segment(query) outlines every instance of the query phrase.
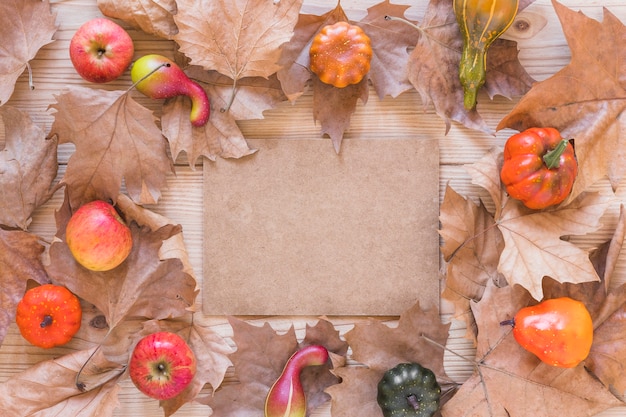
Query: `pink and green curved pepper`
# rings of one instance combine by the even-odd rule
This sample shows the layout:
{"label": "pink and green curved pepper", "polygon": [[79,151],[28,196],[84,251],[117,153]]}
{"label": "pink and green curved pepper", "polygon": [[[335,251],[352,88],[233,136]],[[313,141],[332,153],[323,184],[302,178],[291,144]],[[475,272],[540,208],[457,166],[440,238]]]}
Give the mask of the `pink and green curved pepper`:
{"label": "pink and green curved pepper", "polygon": [[180,95],[186,95],[192,100],[192,106],[190,116],[190,120],[193,126],[202,127],[207,123],[210,113],[210,103],[207,94],[199,84],[190,79],[176,63],[164,56],[156,54],[149,54],[138,59],[133,65],[131,71],[131,78],[138,91],[153,99],[165,99]]}
{"label": "pink and green curved pepper", "polygon": [[304,417],[306,414],[306,399],[303,387],[300,378],[300,372],[304,367],[322,365],[326,363],[329,357],[328,351],[325,347],[318,345],[312,345],[303,348],[294,353],[287,362],[280,376],[272,386],[266,398],[265,407],[265,417]]}

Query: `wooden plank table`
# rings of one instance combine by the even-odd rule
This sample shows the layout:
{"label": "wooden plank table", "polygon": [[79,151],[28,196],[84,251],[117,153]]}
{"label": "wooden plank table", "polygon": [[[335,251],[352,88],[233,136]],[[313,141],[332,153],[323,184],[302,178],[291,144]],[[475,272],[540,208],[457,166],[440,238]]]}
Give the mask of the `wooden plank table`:
{"label": "wooden plank table", "polygon": [[[440,165],[440,200],[447,183],[462,194],[474,197],[484,195],[483,191],[472,185],[463,165],[474,162],[493,146],[501,146],[511,132],[504,130],[492,137],[454,124],[446,136],[444,122],[435,115],[431,106],[424,107],[416,91],[409,91],[397,98],[380,100],[372,93],[367,105],[359,105],[345,138],[373,138],[384,136],[438,138],[441,144]],[[29,91],[27,75],[23,75],[9,104],[29,112],[34,121],[47,132],[53,120],[47,107],[66,85],[87,85],[75,72],[69,60],[68,49],[69,40],[77,28],[88,19],[101,15],[94,0],[50,0],[59,25],[54,42],[43,48],[31,63],[36,87],[35,91]],[[176,163],[176,175],[170,175],[161,201],[151,209],[182,225],[191,262],[198,280],[203,277],[202,239],[203,182],[202,166],[190,168],[183,156]],[[522,63],[533,78],[544,80],[569,63],[570,52],[563,35],[560,24],[549,0],[537,0],[521,14],[531,25],[531,30],[524,34],[507,33],[506,37],[518,41]],[[239,126],[247,138],[319,138],[319,127],[313,123],[311,110],[312,96],[307,93],[294,104],[284,103],[267,113],[264,120],[240,121]],[[81,342],[75,340],[67,347],[45,351],[27,345],[13,324],[0,350],[0,382],[42,360],[65,354]],[[162,415],[157,402],[146,397],[127,380],[122,383],[118,416],[145,416]],[[606,7],[622,21],[626,23],[626,4],[620,0],[563,0],[562,4],[602,21],[602,8]],[[54,212],[60,205],[63,196],[58,193],[46,205],[37,210],[29,230],[50,241],[55,233]],[[442,319],[453,323],[448,347],[463,355],[473,357],[472,347],[464,337],[463,324],[451,317],[452,308],[444,302],[440,305]],[[130,33],[135,41],[137,56],[152,52],[173,53],[173,44],[131,29]],[[269,322],[277,331],[285,330],[294,325],[300,338],[306,323],[316,323],[317,317],[272,317],[247,317],[253,323]],[[515,102],[499,97],[490,103],[482,97],[480,110],[489,125],[495,127],[498,121],[511,110]],[[583,246],[590,247],[609,237],[619,209],[617,202],[609,209],[602,229],[592,235],[576,239]],[[471,365],[446,353],[446,367],[450,376],[461,382],[472,373]],[[350,18],[359,19],[365,14],[366,8],[378,2],[373,0],[343,0],[342,5]],[[210,325],[230,342],[232,331],[225,318],[199,315],[196,319]],[[305,0],[304,12],[320,14],[336,6],[334,0]],[[363,317],[329,317],[342,335]],[[207,415],[209,408],[189,403],[177,412],[177,416],[194,416]],[[412,6],[406,15],[419,21],[427,4],[427,0],[406,0]],[[73,150],[72,144],[59,147],[59,179]],[[125,88],[130,80],[127,72],[121,79],[106,86],[111,89]],[[624,281],[626,255],[622,255],[617,266],[618,279]],[[603,417],[626,415],[626,407],[602,412]],[[315,412],[314,416],[330,416],[330,406],[326,405]],[[230,370],[224,384],[233,383],[234,377]],[[146,99],[142,104],[153,107],[158,104]],[[329,140],[329,153],[333,151]],[[533,29],[545,25],[537,31]]]}

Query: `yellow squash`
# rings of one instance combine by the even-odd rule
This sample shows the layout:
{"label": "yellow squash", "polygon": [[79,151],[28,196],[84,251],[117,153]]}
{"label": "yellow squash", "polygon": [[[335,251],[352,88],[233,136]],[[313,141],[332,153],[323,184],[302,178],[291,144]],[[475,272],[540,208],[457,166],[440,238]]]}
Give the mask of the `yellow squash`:
{"label": "yellow squash", "polygon": [[464,90],[464,104],[467,109],[472,109],[476,106],[477,93],[485,81],[487,51],[491,44],[506,31],[517,15],[519,0],[454,0],[454,10],[464,41],[464,45],[460,65],[460,80]]}

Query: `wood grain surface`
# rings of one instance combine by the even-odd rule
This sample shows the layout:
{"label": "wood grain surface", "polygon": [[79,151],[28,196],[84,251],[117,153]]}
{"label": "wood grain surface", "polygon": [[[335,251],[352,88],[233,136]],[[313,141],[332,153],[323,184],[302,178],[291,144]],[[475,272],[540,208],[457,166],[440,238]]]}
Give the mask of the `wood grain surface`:
{"label": "wood grain surface", "polygon": [[[432,106],[424,105],[415,91],[409,91],[394,99],[390,98],[379,100],[373,92],[366,104],[359,105],[344,139],[388,137],[437,138],[440,144],[440,200],[447,183],[461,193],[476,198],[486,194],[471,183],[464,165],[475,161],[493,147],[500,147],[511,132],[504,129],[492,137],[454,124],[446,136],[444,122],[434,114]],[[36,123],[47,132],[53,122],[48,107],[66,85],[88,85],[75,72],[69,60],[68,49],[69,40],[77,28],[88,19],[101,15],[94,0],[51,0],[52,8],[56,12],[59,28],[55,36],[56,41],[44,47],[31,63],[34,76],[35,90],[29,90],[27,75],[21,76],[9,104],[28,112]],[[149,208],[182,225],[191,262],[198,280],[203,277],[203,215],[203,169],[201,165],[190,168],[182,156],[176,163],[176,175],[170,175],[160,203]],[[525,32],[508,31],[505,37],[518,41],[521,61],[532,77],[538,80],[545,79],[569,63],[570,52],[550,0],[537,0],[518,16],[530,24]],[[312,95],[306,92],[295,104],[285,103],[265,113],[265,119],[238,122],[246,138],[270,139],[319,138],[319,127],[312,121]],[[42,360],[55,357],[80,347],[80,341],[74,341],[65,347],[45,351],[28,345],[13,324],[0,350],[0,382]],[[128,379],[122,384],[116,416],[162,416],[157,402],[146,397],[137,390]],[[601,21],[604,6],[622,21],[626,23],[626,3],[620,0],[562,0],[563,4]],[[30,230],[49,242],[55,233],[54,212],[61,204],[63,196],[59,193],[35,213]],[[473,357],[472,345],[463,337],[465,328],[451,316],[451,306],[441,303],[441,320],[453,322],[448,347],[462,355]],[[316,323],[317,317],[299,316],[245,317],[253,323],[269,322],[279,332],[294,326],[298,336],[302,338],[306,323]],[[154,52],[166,55],[174,53],[172,42],[160,40],[133,29],[128,29],[135,42],[137,56]],[[607,212],[601,231],[575,240],[584,247],[592,247],[610,236],[619,208],[619,201],[626,200],[621,188],[617,191],[618,199]],[[499,97],[490,102],[483,95],[480,99],[480,112],[492,127],[513,108],[515,101]],[[445,354],[446,368],[451,377],[463,382],[472,372],[472,365],[451,354]],[[196,319],[210,325],[231,343],[232,331],[225,317],[199,314]],[[341,4],[350,18],[358,19],[364,15],[366,8],[378,2],[370,0],[342,0]],[[336,6],[334,0],[305,0],[303,12],[320,14]],[[364,317],[329,316],[342,335]],[[211,410],[203,405],[187,404],[175,416],[208,416]],[[404,4],[412,4],[407,16],[420,20],[427,5],[427,0],[405,0]],[[59,151],[59,179],[73,150],[72,145],[61,145]],[[626,254],[623,254],[617,266],[617,280],[626,282]],[[102,88],[119,89],[128,85],[130,76],[127,72],[122,78]],[[330,404],[314,411],[313,417],[330,416]],[[626,416],[626,408],[605,411],[602,416]],[[159,104],[145,98],[141,103],[156,110]],[[235,377],[230,369],[224,384],[231,384]],[[329,140],[327,152],[334,152]],[[392,326],[396,319],[392,317],[387,320]],[[5,137],[0,128],[0,141]]]}

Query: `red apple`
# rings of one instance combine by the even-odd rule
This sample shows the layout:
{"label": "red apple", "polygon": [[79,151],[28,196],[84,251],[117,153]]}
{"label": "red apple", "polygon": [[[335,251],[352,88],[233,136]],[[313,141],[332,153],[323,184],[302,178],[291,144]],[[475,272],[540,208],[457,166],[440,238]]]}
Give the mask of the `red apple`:
{"label": "red apple", "polygon": [[93,271],[107,271],[119,266],[130,254],[132,247],[132,237],[130,229],[111,204],[101,200],[95,200],[80,207],[71,217],[66,227],[66,242],[72,254],[78,263]]}
{"label": "red apple", "polygon": [[161,400],[171,399],[179,394],[190,384],[196,373],[196,359],[194,353],[184,339],[174,333],[163,331],[150,334],[141,339],[135,347],[130,360],[129,367],[130,378],[138,389],[149,397]]}
{"label": "red apple", "polygon": [[111,20],[104,18],[95,18],[83,24],[75,33],[70,41],[69,52],[71,61],[79,75],[86,80],[95,83],[106,83],[119,77],[129,66],[132,60],[134,52],[134,44],[128,33],[119,25]]}

